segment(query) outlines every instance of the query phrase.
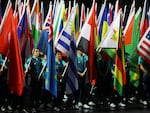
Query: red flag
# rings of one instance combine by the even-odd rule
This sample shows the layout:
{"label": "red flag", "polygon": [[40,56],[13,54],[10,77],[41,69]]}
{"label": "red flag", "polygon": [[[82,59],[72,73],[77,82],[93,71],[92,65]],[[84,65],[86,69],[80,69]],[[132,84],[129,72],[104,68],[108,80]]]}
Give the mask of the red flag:
{"label": "red flag", "polygon": [[96,16],[95,5],[97,4],[94,4],[94,8],[92,9],[94,9],[92,14],[88,22],[89,25],[91,25],[91,31],[89,44],[88,51],[89,60],[88,61],[89,72],[90,78],[90,82],[92,82],[92,80],[96,80],[95,69],[95,63],[94,59],[95,51],[94,52],[95,48],[95,37],[94,30],[96,27]]}
{"label": "red flag", "polygon": [[[1,53],[6,56],[8,52],[9,43],[8,38],[9,31],[11,28],[11,23],[10,25],[11,19],[12,18],[8,18],[12,16],[11,15],[12,11],[10,9],[9,13],[6,9],[6,11],[4,15],[4,17],[1,24],[0,29],[0,43],[1,41],[0,48],[0,53]],[[8,9],[8,5],[7,8],[5,8]]]}
{"label": "red flag", "polygon": [[[9,59],[10,61],[8,67],[8,86],[11,92],[15,93],[19,95],[21,95],[23,90],[24,81],[24,77],[22,61],[21,56],[18,40],[16,28],[16,26],[14,22],[13,12],[12,5],[11,3],[10,6],[9,6],[7,15],[5,19],[6,19],[4,25],[3,23],[2,32],[0,34],[0,42],[3,38],[3,42],[4,41],[6,45],[1,46],[2,48],[7,47],[7,52],[9,53],[5,53]],[[1,50],[6,50],[4,49],[0,50],[2,53],[3,51]]]}
{"label": "red flag", "polygon": [[95,51],[95,34],[94,32],[96,28],[96,13],[95,8],[96,4],[94,1],[88,17],[81,30],[81,32],[79,36],[76,44],[78,48],[83,49],[80,51],[82,51],[86,54],[88,55],[88,68],[90,80],[91,83],[93,81],[91,80],[96,80],[95,71],[95,63],[94,59]]}

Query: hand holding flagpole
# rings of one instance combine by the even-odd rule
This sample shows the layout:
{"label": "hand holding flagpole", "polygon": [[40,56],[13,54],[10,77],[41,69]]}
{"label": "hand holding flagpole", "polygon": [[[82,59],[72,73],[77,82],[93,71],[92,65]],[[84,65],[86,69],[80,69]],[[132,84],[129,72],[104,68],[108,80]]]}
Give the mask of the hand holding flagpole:
{"label": "hand holding flagpole", "polygon": [[46,61],[38,77],[39,80],[47,64],[47,61]]}
{"label": "hand holding flagpole", "polygon": [[0,72],[2,72],[7,60],[7,57],[5,57],[5,59],[1,67]]}
{"label": "hand holding flagpole", "polygon": [[32,57],[30,61],[31,62],[29,62],[25,71],[25,77],[27,72],[28,72],[32,59]]}
{"label": "hand holding flagpole", "polygon": [[[63,78],[64,77],[68,67],[69,62],[67,62],[65,68],[63,72],[62,77]],[[61,78],[60,82],[62,82],[62,80]]]}

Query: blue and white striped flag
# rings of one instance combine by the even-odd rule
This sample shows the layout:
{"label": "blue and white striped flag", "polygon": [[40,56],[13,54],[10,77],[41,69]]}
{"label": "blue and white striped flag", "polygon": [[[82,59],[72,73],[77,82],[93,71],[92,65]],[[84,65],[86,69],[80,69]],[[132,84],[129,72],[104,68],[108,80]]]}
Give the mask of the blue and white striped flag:
{"label": "blue and white striped flag", "polygon": [[66,84],[66,90],[67,94],[70,94],[78,89],[78,83],[77,68],[77,54],[76,49],[75,38],[73,37],[71,37],[71,41],[70,46],[69,56],[68,60],[69,60],[68,72],[68,76]]}
{"label": "blue and white striped flag", "polygon": [[74,21],[76,12],[76,6],[74,6],[72,11],[66,24],[66,25],[62,31],[55,45],[57,49],[61,51],[63,53],[68,57],[69,64],[68,65],[68,74],[67,72],[68,76],[66,82],[66,90],[67,94],[71,94],[72,93],[78,89],[78,85],[77,68],[76,52],[76,48],[75,39],[72,35],[72,25]]}

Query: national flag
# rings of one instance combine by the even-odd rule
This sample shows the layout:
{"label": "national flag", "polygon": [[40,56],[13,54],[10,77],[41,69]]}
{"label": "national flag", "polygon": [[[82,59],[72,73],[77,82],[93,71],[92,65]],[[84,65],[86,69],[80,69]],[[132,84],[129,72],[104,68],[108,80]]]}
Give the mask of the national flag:
{"label": "national flag", "polygon": [[103,49],[108,55],[109,56],[113,59],[115,59],[116,53],[116,48],[118,48],[118,39],[119,35],[120,23],[119,25],[120,21],[120,10],[117,15],[116,13],[116,19],[115,17],[111,25],[111,27],[110,25],[107,31],[104,36],[104,40],[102,41],[101,42],[98,47],[97,49],[98,50],[99,50],[98,48],[103,48]]}
{"label": "national flag", "polygon": [[[102,6],[98,19],[98,35],[101,41],[102,40],[104,39],[101,39],[102,35],[102,29],[104,34],[104,31],[107,31],[107,26],[108,28],[107,24],[105,25],[106,20],[107,22],[107,10],[108,12],[107,8],[108,8],[106,4],[106,0]],[[105,22],[104,23],[104,21],[105,21]],[[104,25],[103,26],[103,24],[104,24]],[[103,31],[103,29],[104,29],[104,30]]]}
{"label": "national flag", "polygon": [[127,26],[125,29],[124,37],[125,47],[125,52],[129,54],[130,55],[134,54],[134,53],[136,49],[140,39],[139,34],[140,36],[139,26],[141,18],[141,8],[139,8],[135,16],[134,12],[131,14],[129,18],[130,18],[130,23],[127,23],[128,28]]}
{"label": "national flag", "polygon": [[[4,55],[6,55],[7,56],[9,60],[8,69],[8,87],[12,93],[14,93],[20,96],[22,95],[24,84],[24,75],[22,62],[20,50],[18,40],[16,29],[16,26],[14,22],[13,12],[12,5],[9,0],[8,3],[8,7],[5,14],[6,17],[5,17],[3,25],[1,29],[2,29],[0,33],[0,40],[3,39],[7,40],[7,43],[2,43],[7,45],[2,45],[5,47],[7,46],[7,50]],[[1,52],[4,50],[0,48],[0,52]]]}
{"label": "national flag", "polygon": [[41,34],[40,35],[39,40],[36,46],[36,48],[37,48],[42,52],[45,54],[47,54],[48,48],[48,32],[46,30],[42,30]]}
{"label": "national flag", "polygon": [[102,42],[104,39],[104,37],[108,29],[108,25],[109,26],[107,19],[108,21],[107,17],[109,13],[109,8],[106,4],[104,11],[102,19],[103,19],[102,24],[102,32],[100,36],[99,36]]}
{"label": "national flag", "polygon": [[118,46],[118,41],[120,26],[120,11],[114,20],[111,25],[108,29],[105,35],[104,36],[104,40],[102,41],[101,42],[99,46],[101,47],[99,48],[117,48]]}
{"label": "national flag", "polygon": [[80,32],[81,30],[86,18],[85,15],[86,17],[85,12],[85,6],[82,2],[81,10],[80,23]]}
{"label": "national flag", "polygon": [[[64,54],[68,56],[69,54],[70,45],[71,41],[70,42],[71,39],[72,25],[74,21],[74,16],[75,15],[71,14],[67,22],[60,35],[58,38],[57,42],[56,40],[56,45],[55,45],[57,49],[64,53]],[[77,12],[73,12],[77,10],[74,8],[74,10],[71,12],[75,13]]]}
{"label": "national flag", "polygon": [[141,35],[140,38],[142,38],[148,28],[148,14],[147,16],[149,5],[148,0],[145,0],[144,3],[142,15],[140,26]]}
{"label": "national flag", "polygon": [[62,31],[60,35],[56,44],[56,48],[66,55],[67,56],[69,61],[68,68],[68,76],[66,82],[66,90],[67,94],[68,94],[72,93],[78,89],[78,85],[77,68],[76,51],[75,39],[74,39],[72,32],[72,25],[75,19],[76,10],[77,6],[74,6],[67,22],[66,25]]}
{"label": "national flag", "polygon": [[52,5],[50,4],[49,10],[43,26],[43,29],[40,36],[39,41],[37,45],[37,48],[45,54],[47,55],[47,59],[46,72],[45,85],[45,89],[49,91],[53,96],[57,97],[57,80],[56,75],[55,60],[55,52],[53,38],[53,34],[52,19]]}
{"label": "national flag", "polygon": [[25,50],[24,54],[25,52],[25,58],[27,58],[32,55],[32,50],[34,46],[34,39],[32,33],[32,28],[31,19],[30,8],[30,4],[29,0],[28,0],[26,4],[26,8],[25,6],[26,10],[26,16],[27,14],[26,18],[27,22],[26,20],[26,34],[25,32],[27,40],[26,47],[24,50]]}
{"label": "national flag", "polygon": [[150,64],[150,27],[148,27],[148,28],[140,41],[137,48],[137,51],[140,56],[142,56],[142,58]]}
{"label": "national flag", "polygon": [[[47,61],[46,72],[45,85],[45,89],[49,91],[50,91],[50,93],[56,97],[57,97],[57,82],[56,71],[55,64],[56,66],[55,62],[55,58],[54,45],[53,39],[52,39],[48,42],[47,57]],[[48,35],[47,36],[48,38]]]}
{"label": "national flag", "polygon": [[28,30],[27,17],[27,13],[25,5],[22,13],[22,14],[20,18],[20,20],[17,26],[17,32],[18,36],[19,44],[21,51],[22,59],[24,64],[25,59],[29,56],[27,55],[26,54],[26,49],[28,42],[28,34],[27,36]]}
{"label": "national flag", "polygon": [[0,25],[0,43],[1,41],[0,48],[0,53],[1,53],[6,56],[8,55],[9,46],[9,42],[8,35],[10,31],[9,27],[10,28],[11,28],[11,24],[8,23],[11,23],[11,18],[8,17],[11,17],[11,10],[10,11],[8,9],[10,8],[11,9],[10,6],[10,0],[7,4],[7,6],[5,10],[4,17],[3,15],[2,23]]}
{"label": "national flag", "polygon": [[77,5],[77,7],[75,19],[75,38],[77,39],[78,38],[80,29],[79,28],[79,5]]}
{"label": "national flag", "polygon": [[113,5],[109,4],[109,8],[107,16],[107,19],[108,25],[112,25],[111,24],[113,20]]}
{"label": "national flag", "polygon": [[40,14],[40,29],[41,31],[43,26],[44,20],[44,8],[43,1],[41,1],[41,5],[40,9],[41,7]]}
{"label": "national flag", "polygon": [[47,31],[48,33],[48,40],[51,40],[53,37],[53,26],[52,25],[53,23],[52,16],[53,18],[52,13],[52,4],[50,4],[48,13],[47,14],[45,21],[43,25],[43,29]]}
{"label": "national flag", "polygon": [[70,49],[68,61],[69,61],[68,71],[68,75],[66,85],[66,90],[67,94],[71,94],[71,93],[76,91],[78,88],[78,83],[77,68],[77,61],[76,56],[77,58],[76,48],[75,39],[72,35],[71,37]]}
{"label": "national flag", "polygon": [[85,22],[81,31],[78,39],[76,44],[78,48],[79,47],[81,46],[82,47],[82,51],[86,54],[87,54],[89,58],[88,63],[89,74],[90,82],[92,82],[92,80],[96,79],[95,70],[94,58],[95,52],[95,37],[94,30],[96,27],[96,23],[95,16],[96,18],[95,5],[95,1],[93,1],[92,7],[89,14],[88,18],[86,20],[86,22]]}
{"label": "national flag", "polygon": [[148,25],[150,26],[150,9],[149,7],[148,16],[148,22],[149,24]]}
{"label": "national flag", "polygon": [[[124,32],[124,42],[125,46],[131,45],[130,44],[132,43],[132,36],[134,24],[135,11],[135,7],[129,16],[126,26]],[[128,49],[125,47],[125,51],[128,53],[129,53]]]}
{"label": "national flag", "polygon": [[135,52],[137,48],[138,42],[139,44],[140,36],[140,25],[139,27],[140,23],[139,25],[141,18],[141,11],[142,11],[140,7],[136,13],[134,20],[134,23],[132,36],[132,40],[131,44],[130,44],[127,46],[125,46],[126,50],[128,50],[128,52],[127,52],[130,57],[130,59],[128,61],[130,66],[129,70],[130,82],[132,84],[136,87],[140,86],[139,85],[139,80],[140,76],[138,62],[138,58],[139,56],[137,52]]}
{"label": "national flag", "polygon": [[35,46],[37,42],[40,34],[40,11],[39,0],[35,0],[32,8],[31,15],[31,19],[32,29],[32,33],[34,40],[34,44]]}
{"label": "national flag", "polygon": [[63,18],[65,14],[65,6],[64,1],[61,1],[59,4],[57,11],[58,12],[54,12],[56,13],[54,19],[53,25],[54,33],[54,43],[56,43],[56,41],[63,27]]}
{"label": "national flag", "polygon": [[25,9],[20,20],[17,28],[18,38],[21,39],[21,37],[23,34],[24,32],[25,34],[26,26],[26,20],[27,22],[26,17],[26,9]]}
{"label": "national flag", "polygon": [[49,41],[53,38],[53,34],[52,19],[52,4],[50,4],[48,13],[47,14],[45,21],[43,25],[43,29],[40,35],[39,40],[37,44],[37,48],[45,54],[47,54],[48,44],[48,39]]}
{"label": "national flag", "polygon": [[122,39],[122,33],[120,28],[119,34],[118,47],[116,55],[115,63],[114,78],[114,89],[118,92],[120,96],[123,96],[123,87],[126,83],[126,77],[125,62],[124,51],[124,47]]}

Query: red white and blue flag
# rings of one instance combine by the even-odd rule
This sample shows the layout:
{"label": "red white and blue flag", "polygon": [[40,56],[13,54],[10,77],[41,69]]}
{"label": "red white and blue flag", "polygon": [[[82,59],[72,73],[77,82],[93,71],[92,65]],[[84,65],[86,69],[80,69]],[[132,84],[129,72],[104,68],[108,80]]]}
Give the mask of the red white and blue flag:
{"label": "red white and blue flag", "polygon": [[149,27],[140,41],[138,45],[137,50],[138,54],[143,57],[143,59],[149,63],[150,65],[150,27]]}

